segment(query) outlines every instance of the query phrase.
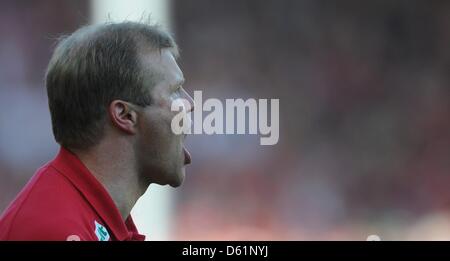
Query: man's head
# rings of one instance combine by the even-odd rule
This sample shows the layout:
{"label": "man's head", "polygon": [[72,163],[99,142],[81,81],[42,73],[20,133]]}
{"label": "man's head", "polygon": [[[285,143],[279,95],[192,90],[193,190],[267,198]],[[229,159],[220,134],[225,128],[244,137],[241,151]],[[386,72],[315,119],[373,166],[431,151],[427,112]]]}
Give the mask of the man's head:
{"label": "man's head", "polygon": [[135,159],[137,171],[146,182],[177,186],[182,183],[184,176],[184,164],[190,162],[190,157],[183,147],[184,136],[173,134],[170,127],[171,120],[175,113],[170,110],[172,101],[185,93],[181,86],[184,80],[183,75],[175,60],[178,52],[176,44],[170,35],[157,27],[140,23],[126,22],[83,27],[59,42],[47,69],[46,83],[54,135],[57,142],[66,148],[79,151],[88,150],[106,140],[121,142],[125,141]]}

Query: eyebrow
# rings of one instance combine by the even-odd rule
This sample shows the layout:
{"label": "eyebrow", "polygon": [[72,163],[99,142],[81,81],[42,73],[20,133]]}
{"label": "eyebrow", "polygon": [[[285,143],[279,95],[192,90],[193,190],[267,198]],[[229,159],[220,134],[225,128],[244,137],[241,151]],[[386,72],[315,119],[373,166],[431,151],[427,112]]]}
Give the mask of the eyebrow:
{"label": "eyebrow", "polygon": [[170,51],[176,61],[179,60],[180,56],[179,50],[178,47],[170,47]]}

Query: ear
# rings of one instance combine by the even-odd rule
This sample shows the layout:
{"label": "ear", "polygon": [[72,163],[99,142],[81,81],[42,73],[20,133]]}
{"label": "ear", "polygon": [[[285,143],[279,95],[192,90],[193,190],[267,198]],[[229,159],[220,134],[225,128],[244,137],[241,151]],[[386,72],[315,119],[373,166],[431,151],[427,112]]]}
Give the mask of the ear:
{"label": "ear", "polygon": [[108,110],[109,115],[112,122],[118,129],[123,131],[129,134],[135,134],[137,130],[137,114],[135,110],[126,102],[119,100],[115,100],[110,103]]}

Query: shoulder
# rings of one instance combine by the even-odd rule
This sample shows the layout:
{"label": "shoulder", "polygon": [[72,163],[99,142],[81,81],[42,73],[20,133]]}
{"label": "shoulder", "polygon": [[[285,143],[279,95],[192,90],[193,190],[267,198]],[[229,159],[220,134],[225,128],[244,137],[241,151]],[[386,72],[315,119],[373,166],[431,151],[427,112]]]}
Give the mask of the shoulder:
{"label": "shoulder", "polygon": [[50,165],[46,165],[39,169],[33,177],[8,208],[0,219],[0,239],[7,240],[93,240],[90,230],[89,218],[91,211],[85,200],[70,182]]}
{"label": "shoulder", "polygon": [[59,218],[55,220],[39,220],[33,224],[28,223],[18,220],[14,224],[9,227],[8,233],[3,236],[0,236],[0,239],[11,241],[90,241],[97,240],[87,228],[77,220],[63,219]]}

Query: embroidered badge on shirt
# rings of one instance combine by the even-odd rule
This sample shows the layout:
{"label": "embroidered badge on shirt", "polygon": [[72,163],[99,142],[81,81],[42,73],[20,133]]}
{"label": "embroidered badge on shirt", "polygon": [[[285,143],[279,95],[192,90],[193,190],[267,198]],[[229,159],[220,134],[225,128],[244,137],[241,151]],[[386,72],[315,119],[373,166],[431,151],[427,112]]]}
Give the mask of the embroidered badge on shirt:
{"label": "embroidered badge on shirt", "polygon": [[107,230],[104,226],[100,224],[96,221],[95,222],[95,233],[99,241],[109,241],[110,237],[110,236]]}

